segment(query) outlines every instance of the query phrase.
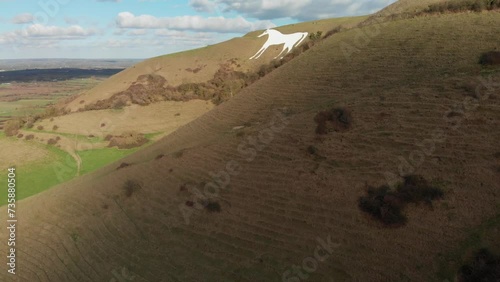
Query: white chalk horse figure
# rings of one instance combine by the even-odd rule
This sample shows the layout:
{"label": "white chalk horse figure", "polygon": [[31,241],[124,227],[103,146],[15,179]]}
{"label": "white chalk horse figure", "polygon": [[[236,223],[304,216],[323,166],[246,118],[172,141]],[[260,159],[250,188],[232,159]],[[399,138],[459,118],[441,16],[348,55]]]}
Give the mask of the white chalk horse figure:
{"label": "white chalk horse figure", "polygon": [[[257,59],[265,52],[267,48],[273,45],[279,45],[284,44],[283,50],[281,51],[279,55],[274,58],[278,58],[285,50],[288,50],[285,55],[289,53],[292,49],[300,44],[307,36],[309,32],[299,32],[291,34],[283,34],[277,30],[271,29],[267,29],[260,35],[257,37],[261,37],[268,34],[268,39],[257,53],[253,56],[248,59]],[[283,58],[284,55],[279,58]]]}

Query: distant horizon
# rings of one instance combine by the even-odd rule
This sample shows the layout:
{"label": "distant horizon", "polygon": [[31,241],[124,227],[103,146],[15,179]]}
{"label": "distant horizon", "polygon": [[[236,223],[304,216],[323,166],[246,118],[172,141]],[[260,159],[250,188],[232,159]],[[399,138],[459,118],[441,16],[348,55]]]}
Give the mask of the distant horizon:
{"label": "distant horizon", "polygon": [[395,2],[397,0],[351,0],[337,1],[325,0],[277,1],[272,3],[265,1],[245,1],[235,0],[229,1],[207,0],[105,0],[33,1],[3,0],[0,12],[0,59],[58,58],[90,59],[111,58],[150,58],[203,47],[244,35],[252,31],[309,21],[333,18],[369,15]]}
{"label": "distant horizon", "polygon": [[145,60],[150,58],[20,58],[8,59],[4,59],[0,58],[0,61],[15,60]]}

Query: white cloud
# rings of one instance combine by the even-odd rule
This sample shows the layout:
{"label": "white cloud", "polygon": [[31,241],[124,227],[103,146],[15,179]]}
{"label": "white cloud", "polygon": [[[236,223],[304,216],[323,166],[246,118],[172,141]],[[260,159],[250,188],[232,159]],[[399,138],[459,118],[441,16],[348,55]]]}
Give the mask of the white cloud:
{"label": "white cloud", "polygon": [[80,26],[76,25],[67,27],[51,26],[47,26],[39,24],[32,24],[23,29],[4,33],[0,35],[0,43],[11,43],[24,42],[28,40],[54,40],[77,39],[81,39],[86,38],[97,33],[97,30],[85,29]]}
{"label": "white cloud", "polygon": [[148,32],[148,30],[144,29],[133,29],[135,30],[131,30],[126,34],[128,35],[135,36],[139,36],[146,35]]}
{"label": "white cloud", "polygon": [[380,9],[396,1],[397,0],[313,0],[221,0],[201,0],[201,2],[209,2],[209,5],[218,5],[224,12],[235,12],[243,14],[245,16],[263,20],[283,18],[293,18],[301,21],[305,21],[324,18],[357,15],[368,14]]}
{"label": "white cloud", "polygon": [[117,26],[121,28],[154,29],[159,29],[164,28],[174,30],[186,30],[211,32],[230,33],[239,33],[268,28],[275,27],[273,23],[269,21],[262,21],[250,22],[240,16],[234,18],[214,17],[204,18],[200,16],[184,16],[165,18],[160,18],[149,15],[144,15],[136,16],[129,12],[123,12],[118,14],[116,21]]}
{"label": "white cloud", "polygon": [[192,8],[198,12],[213,12],[217,6],[217,5],[214,1],[206,0],[190,0],[189,3],[189,4]]}
{"label": "white cloud", "polygon": [[48,26],[43,25],[39,24],[33,24],[22,30],[17,34],[28,37],[56,37],[60,38],[79,37],[83,37],[95,34],[95,31],[90,30],[86,30],[78,25],[73,25],[68,27]]}
{"label": "white cloud", "polygon": [[15,15],[17,16],[13,17],[11,22],[15,24],[21,24],[32,23],[34,20],[34,16],[30,13],[22,13],[24,14]]}

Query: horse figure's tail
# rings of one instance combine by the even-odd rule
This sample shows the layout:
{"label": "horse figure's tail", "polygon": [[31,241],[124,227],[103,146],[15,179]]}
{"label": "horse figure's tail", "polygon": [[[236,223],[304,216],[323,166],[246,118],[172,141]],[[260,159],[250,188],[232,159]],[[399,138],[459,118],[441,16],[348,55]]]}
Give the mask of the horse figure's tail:
{"label": "horse figure's tail", "polygon": [[301,34],[303,34],[301,39],[296,43],[294,47],[295,47],[299,46],[306,37],[307,37],[308,33],[309,32],[304,32]]}

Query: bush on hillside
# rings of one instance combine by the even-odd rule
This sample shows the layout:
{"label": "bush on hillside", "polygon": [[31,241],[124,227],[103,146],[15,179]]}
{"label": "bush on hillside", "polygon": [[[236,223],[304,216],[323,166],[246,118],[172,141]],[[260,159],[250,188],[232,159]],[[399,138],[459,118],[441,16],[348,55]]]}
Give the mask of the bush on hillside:
{"label": "bush on hillside", "polygon": [[318,112],[314,118],[314,120],[317,125],[315,133],[322,135],[328,133],[330,128],[335,131],[342,132],[350,129],[352,122],[352,117],[349,110],[344,108],[332,108],[334,109]]}
{"label": "bush on hillside", "polygon": [[125,195],[125,196],[130,197],[134,194],[133,193],[141,189],[142,188],[139,182],[135,180],[131,180],[129,179],[124,183],[123,187]]}
{"label": "bush on hillside", "polygon": [[40,119],[40,115],[31,115],[25,118],[25,128],[29,129],[33,127],[35,122],[39,120]]}
{"label": "bush on hillside", "polygon": [[113,101],[112,108],[115,109],[123,109],[127,104],[127,98],[125,97],[121,97]]}
{"label": "bush on hillside", "polygon": [[16,119],[11,119],[5,122],[4,127],[4,132],[6,136],[14,136],[17,134],[18,134],[19,129],[21,129],[24,124],[23,120],[22,120],[18,118],[14,118]]}
{"label": "bush on hillside", "polygon": [[398,198],[407,203],[417,203],[423,201],[430,204],[432,200],[442,198],[444,194],[442,190],[438,188],[430,186],[427,182],[422,176],[416,175],[409,175],[404,178],[404,182],[397,187]]}
{"label": "bush on hillside", "polygon": [[318,32],[309,34],[309,39],[313,41],[317,41],[321,39],[322,33],[322,31],[316,31]]}
{"label": "bush on hillside", "polygon": [[491,51],[482,54],[479,60],[479,63],[483,65],[500,65],[500,51]]}
{"label": "bush on hillside", "polygon": [[112,136],[109,141],[108,147],[118,147],[118,149],[128,149],[142,146],[148,142],[148,139],[144,136],[145,135],[137,132],[131,131],[130,132],[126,132],[121,135],[117,136]]}
{"label": "bush on hillside", "polygon": [[204,204],[205,209],[210,212],[219,212],[221,211],[221,207],[219,203],[211,200]]}
{"label": "bush on hillside", "polygon": [[125,162],[122,162],[117,168],[117,170],[130,166],[130,164]]}
{"label": "bush on hillside", "polygon": [[327,32],[323,38],[325,39],[341,31],[342,29],[341,25],[336,27],[328,31]]}
{"label": "bush on hillside", "polygon": [[373,187],[369,187],[367,191],[367,196],[360,197],[358,204],[361,210],[368,213],[379,220],[386,225],[395,226],[405,224],[407,220],[406,216],[402,214],[403,203],[398,198],[396,193],[390,190],[390,187],[386,186],[381,186],[377,188]]}
{"label": "bush on hillside", "polygon": [[460,268],[458,276],[458,282],[474,282],[478,281],[487,282],[496,282],[500,281],[500,257],[492,253],[488,249],[482,248],[474,255],[473,259],[468,262]]}
{"label": "bush on hillside", "polygon": [[443,191],[438,188],[430,186],[428,182],[421,176],[417,175],[409,175],[404,178],[403,183],[399,184],[395,190],[386,185],[381,186],[377,188],[369,186],[367,190],[367,195],[359,198],[358,205],[361,210],[369,214],[380,221],[387,226],[401,226],[407,222],[407,217],[401,212],[408,203],[417,203],[424,201],[429,204],[432,204],[432,200],[441,199],[444,195]]}
{"label": "bush on hillside", "polygon": [[70,111],[63,108],[57,107],[53,105],[47,107],[44,112],[38,115],[38,118],[44,119],[53,117],[58,116],[64,115],[69,113]]}
{"label": "bush on hillside", "polygon": [[433,13],[456,12],[460,12],[469,11],[480,12],[484,10],[494,10],[500,8],[500,0],[462,0],[460,1],[447,1],[429,5],[427,9],[425,9],[423,13]]}

